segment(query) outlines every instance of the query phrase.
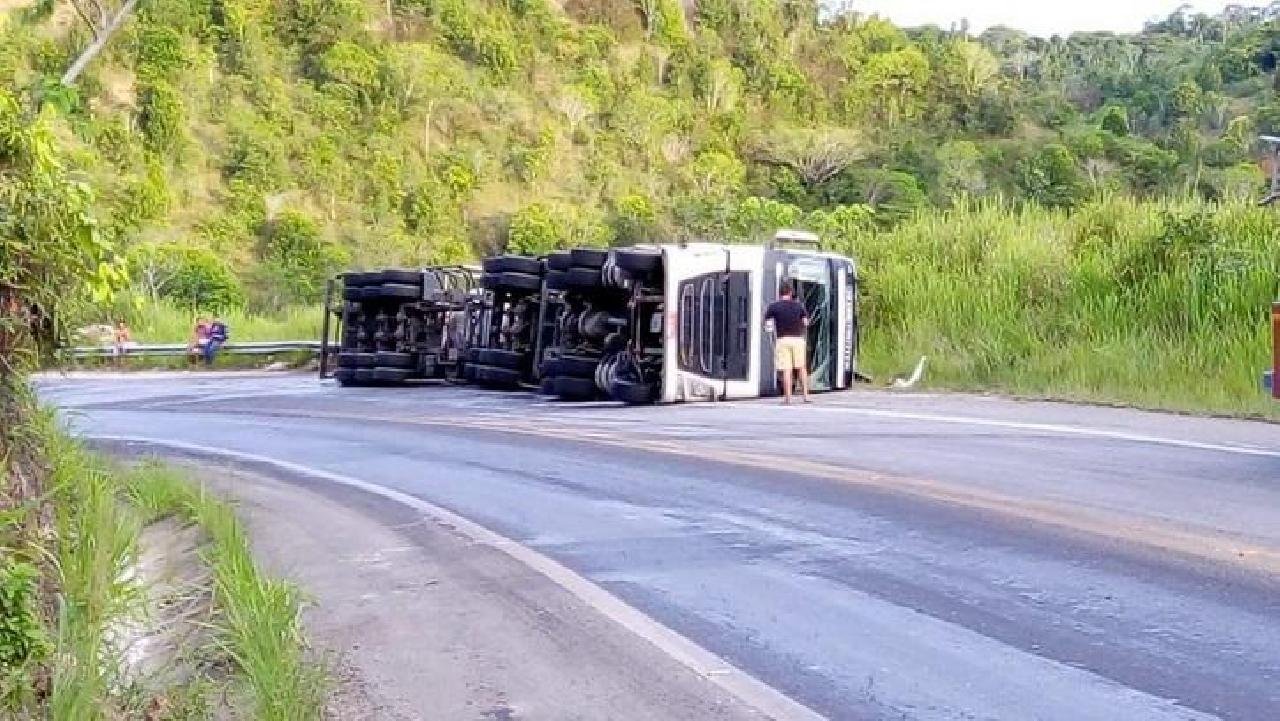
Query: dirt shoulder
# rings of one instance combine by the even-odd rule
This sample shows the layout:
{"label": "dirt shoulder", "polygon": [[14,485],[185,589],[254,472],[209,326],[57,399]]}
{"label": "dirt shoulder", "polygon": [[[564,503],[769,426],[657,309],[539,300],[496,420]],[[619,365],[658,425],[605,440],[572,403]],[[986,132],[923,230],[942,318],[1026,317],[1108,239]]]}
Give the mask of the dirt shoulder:
{"label": "dirt shoulder", "polygon": [[474,719],[481,721],[513,719],[760,719],[764,716],[606,617],[542,575],[491,546],[475,543],[440,521],[385,499],[347,489],[313,487],[237,470],[210,470],[206,465],[197,474],[211,489],[236,503],[264,568],[296,582],[309,597],[304,619],[312,644],[329,657],[339,686],[330,705],[332,719]]}

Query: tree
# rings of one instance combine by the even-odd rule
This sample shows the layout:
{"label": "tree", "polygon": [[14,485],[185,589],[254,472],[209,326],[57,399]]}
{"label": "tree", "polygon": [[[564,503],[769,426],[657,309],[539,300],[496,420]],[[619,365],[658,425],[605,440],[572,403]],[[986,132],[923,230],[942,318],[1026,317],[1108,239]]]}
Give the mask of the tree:
{"label": "tree", "polygon": [[111,8],[108,0],[69,0],[81,22],[89,29],[93,37],[92,42],[82,50],[63,75],[60,82],[64,85],[72,85],[88,65],[103,49],[133,12],[140,0],[126,0],[116,8]]}
{"label": "tree", "polygon": [[1027,197],[1049,207],[1073,207],[1087,198],[1088,188],[1076,159],[1066,147],[1059,144],[1048,144],[1032,157],[1023,160],[1018,167],[1018,182]]}
{"label": "tree", "polygon": [[790,168],[798,174],[807,187],[815,188],[839,174],[864,157],[864,150],[857,136],[851,131],[840,129],[821,128],[817,129],[789,129],[776,131],[757,142],[752,158],[758,162]]}
{"label": "tree", "polygon": [[936,154],[939,167],[939,186],[946,197],[953,201],[964,197],[982,195],[987,189],[987,183],[982,166],[982,154],[977,145],[970,141],[952,141],[941,146]]}
{"label": "tree", "polygon": [[187,308],[219,311],[240,306],[244,301],[244,294],[239,282],[225,260],[207,249],[178,242],[139,244],[126,255],[131,282],[152,300],[167,299]]}

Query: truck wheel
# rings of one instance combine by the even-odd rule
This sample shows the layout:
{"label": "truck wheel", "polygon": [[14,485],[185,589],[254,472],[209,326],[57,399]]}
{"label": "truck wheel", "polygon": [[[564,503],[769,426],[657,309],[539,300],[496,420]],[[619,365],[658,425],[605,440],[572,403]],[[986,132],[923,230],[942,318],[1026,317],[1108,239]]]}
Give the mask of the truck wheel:
{"label": "truck wheel", "polygon": [[402,383],[410,378],[410,370],[402,368],[387,368],[379,367],[372,370],[373,379],[377,382],[382,383]]}
{"label": "truck wheel", "polygon": [[542,282],[540,275],[531,274],[519,272],[502,272],[499,277],[499,282],[502,287],[519,290],[532,291],[537,291],[541,290]]}
{"label": "truck wheel", "polygon": [[573,265],[572,254],[570,251],[559,251],[549,255],[546,260],[546,264],[549,269],[555,271],[566,271]]}
{"label": "truck wheel", "polygon": [[619,380],[612,383],[610,387],[610,395],[615,400],[632,405],[642,405],[651,403],[656,400],[655,387],[651,384],[633,381]]}
{"label": "truck wheel", "polygon": [[586,356],[572,355],[563,355],[558,360],[556,375],[577,378],[593,378],[600,359]]}
{"label": "truck wheel", "polygon": [[586,401],[596,399],[596,387],[593,379],[587,378],[559,377],[554,380],[555,394],[568,401]]}
{"label": "truck wheel", "polygon": [[575,266],[566,271],[566,287],[570,289],[592,289],[600,287],[602,284],[600,268],[592,268]]}
{"label": "truck wheel", "polygon": [[615,250],[614,259],[618,267],[635,277],[644,277],[660,269],[662,257],[659,251],[625,249]]}
{"label": "truck wheel", "polygon": [[567,272],[558,270],[549,270],[546,276],[546,287],[550,290],[563,290],[568,287],[567,280]]}
{"label": "truck wheel", "polygon": [[381,282],[377,278],[378,274],[369,272],[351,272],[341,275],[345,287],[355,287],[368,285]]}
{"label": "truck wheel", "polygon": [[374,365],[381,368],[391,368],[410,369],[416,367],[416,359],[414,354],[396,352],[383,351],[375,353],[375,361]]}
{"label": "truck wheel", "polygon": [[599,269],[604,265],[609,256],[609,252],[605,250],[585,248],[578,248],[570,251],[573,266]]}
{"label": "truck wheel", "polygon": [[420,286],[396,283],[386,283],[379,285],[365,287],[363,291],[365,299],[393,299],[414,300],[422,298],[423,292]]}
{"label": "truck wheel", "polygon": [[483,272],[495,274],[510,272],[540,276],[544,270],[542,261],[535,258],[515,255],[504,255],[486,258],[482,262]]}
{"label": "truck wheel", "polygon": [[518,369],[522,364],[525,358],[525,354],[521,352],[496,349],[480,349],[477,358],[477,363],[481,365],[497,367],[497,368]]}
{"label": "truck wheel", "polygon": [[368,283],[371,284],[397,284],[410,285],[420,287],[423,285],[423,273],[420,271],[416,271],[404,269],[389,269],[367,274],[375,278]]}
{"label": "truck wheel", "polygon": [[560,361],[559,357],[550,357],[544,359],[540,366],[539,371],[540,377],[545,378],[549,378],[562,375],[560,368]]}
{"label": "truck wheel", "polygon": [[515,370],[484,365],[476,365],[474,369],[475,379],[477,383],[494,386],[516,386],[520,380],[520,373]]}

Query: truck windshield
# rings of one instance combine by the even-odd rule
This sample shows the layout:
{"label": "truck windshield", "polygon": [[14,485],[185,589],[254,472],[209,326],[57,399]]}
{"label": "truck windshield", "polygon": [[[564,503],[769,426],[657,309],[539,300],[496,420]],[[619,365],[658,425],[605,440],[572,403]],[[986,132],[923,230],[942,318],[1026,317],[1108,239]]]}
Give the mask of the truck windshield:
{"label": "truck windshield", "polygon": [[807,338],[810,385],[813,390],[829,390],[832,386],[834,354],[833,350],[833,320],[832,301],[834,293],[829,263],[823,258],[794,258],[788,264],[786,276],[795,286],[797,299],[803,303],[808,313],[810,321]]}

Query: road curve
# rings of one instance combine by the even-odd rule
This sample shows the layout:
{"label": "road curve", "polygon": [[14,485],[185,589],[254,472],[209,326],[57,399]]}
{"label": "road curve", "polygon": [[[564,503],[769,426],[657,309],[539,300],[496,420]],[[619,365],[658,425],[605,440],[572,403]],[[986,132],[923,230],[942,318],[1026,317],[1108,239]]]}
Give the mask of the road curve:
{"label": "road curve", "polygon": [[1275,719],[1280,715],[1280,426],[984,397],[855,393],[824,396],[810,408],[763,402],[648,408],[556,404],[528,396],[444,387],[344,390],[297,375],[45,376],[37,385],[79,433],[150,438],[222,448],[363,480],[446,508],[550,557],[824,716],[839,719]]}

